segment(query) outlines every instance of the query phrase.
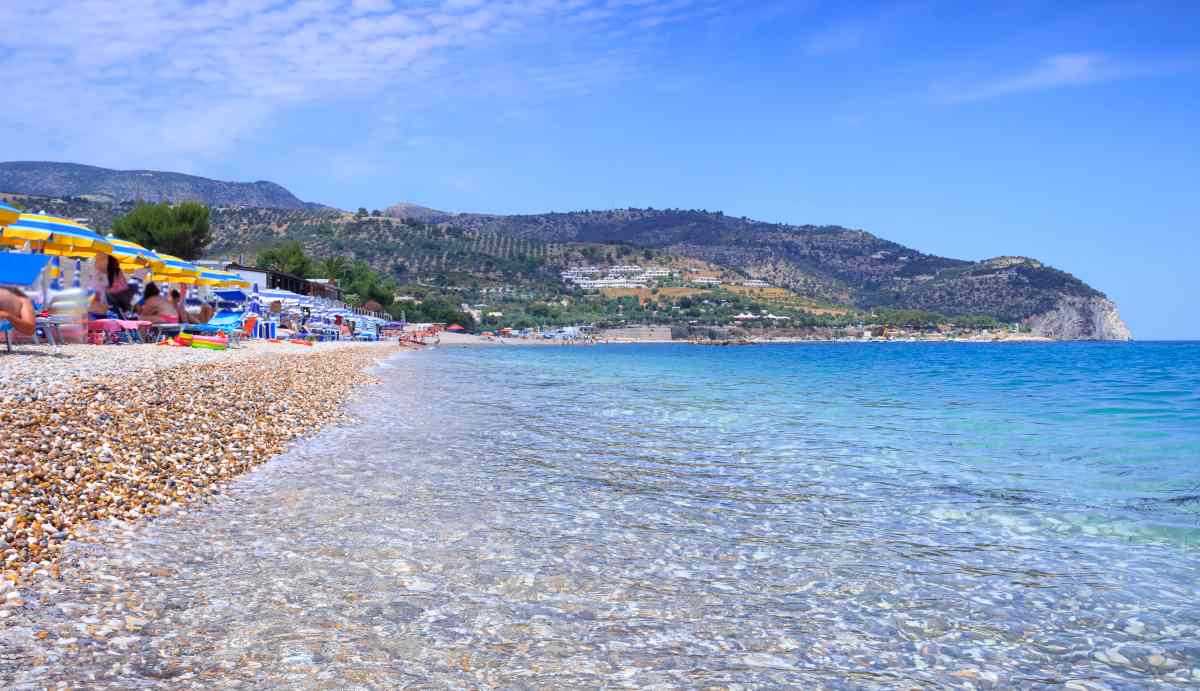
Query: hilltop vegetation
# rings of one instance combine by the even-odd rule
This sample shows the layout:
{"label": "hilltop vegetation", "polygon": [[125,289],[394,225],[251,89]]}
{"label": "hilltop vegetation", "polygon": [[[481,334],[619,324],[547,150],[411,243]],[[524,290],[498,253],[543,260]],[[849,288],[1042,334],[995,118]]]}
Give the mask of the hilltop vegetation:
{"label": "hilltop vegetation", "polygon": [[1010,257],[974,262],[929,255],[862,231],[833,226],[773,224],[706,211],[627,209],[519,216],[457,215],[445,221],[458,227],[528,239],[558,242],[616,242],[657,249],[738,269],[749,275],[789,288],[802,296],[870,309],[881,307],[918,309],[953,314],[991,316],[1013,322],[1052,309],[1062,296],[1104,297],[1077,278],[1028,258]]}
{"label": "hilltop vegetation", "polygon": [[[803,226],[767,223],[706,211],[630,209],[515,216],[449,214],[411,205],[397,205],[386,212],[348,212],[327,208],[214,207],[211,212],[212,242],[207,254],[238,259],[291,240],[316,261],[339,255],[403,284],[426,284],[456,291],[459,297],[490,304],[507,301],[514,314],[525,313],[518,303],[569,301],[553,317],[575,318],[577,305],[590,304],[586,314],[646,320],[681,319],[677,303],[646,308],[644,298],[634,297],[635,308],[608,302],[596,309],[596,295],[585,296],[562,284],[559,272],[577,264],[610,265],[628,263],[667,266],[682,272],[703,272],[729,280],[762,279],[786,291],[775,296],[751,296],[760,304],[793,317],[796,323],[826,323],[886,314],[924,314],[958,324],[999,322],[1032,324],[1035,332],[1059,338],[1129,338],[1129,333],[1111,301],[1076,277],[1025,257],[1004,257],[974,262],[926,254],[862,231],[835,226]],[[17,204],[87,221],[100,230],[108,228],[115,216],[128,212],[134,204],[73,197],[55,199],[18,197]],[[723,311],[702,312],[700,319],[724,319]]]}
{"label": "hilltop vegetation", "polygon": [[100,201],[128,202],[132,201],[169,202],[194,201],[211,206],[240,206],[300,209],[312,206],[301,201],[285,188],[275,183],[265,181],[249,182],[224,182],[196,176],[170,172],[139,170],[122,171],[71,163],[43,162],[2,162],[0,166],[0,191],[48,197],[91,197]]}

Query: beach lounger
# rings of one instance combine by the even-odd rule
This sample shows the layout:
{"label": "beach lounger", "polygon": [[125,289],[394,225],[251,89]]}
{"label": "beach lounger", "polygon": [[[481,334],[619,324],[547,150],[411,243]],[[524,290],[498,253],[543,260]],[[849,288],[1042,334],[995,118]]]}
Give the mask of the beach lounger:
{"label": "beach lounger", "polygon": [[[28,291],[37,282],[50,261],[50,257],[46,255],[14,252],[0,252],[0,285],[10,286]],[[38,343],[37,331],[42,331],[57,352],[61,338],[55,339],[58,334],[58,324],[43,315],[35,301],[34,306],[36,327],[33,338],[35,344]],[[12,352],[12,325],[6,320],[0,323],[0,332],[3,332],[7,351]]]}
{"label": "beach lounger", "polygon": [[140,328],[151,326],[151,322],[140,320],[129,320],[110,313],[107,318],[90,320],[88,324],[89,333],[104,333],[106,341],[119,342],[123,339],[131,344],[142,342]]}
{"label": "beach lounger", "polygon": [[236,347],[239,338],[243,331],[246,314],[242,312],[222,311],[213,316],[207,324],[189,324],[184,326],[186,330],[199,333],[216,334],[222,334],[229,338],[231,347]]}

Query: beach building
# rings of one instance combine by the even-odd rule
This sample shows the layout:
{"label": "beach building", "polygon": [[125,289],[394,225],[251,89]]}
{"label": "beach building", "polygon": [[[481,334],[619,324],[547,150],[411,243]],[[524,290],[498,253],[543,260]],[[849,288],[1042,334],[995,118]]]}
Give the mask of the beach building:
{"label": "beach building", "polygon": [[225,269],[238,275],[261,292],[265,290],[284,290],[303,295],[341,302],[342,292],[330,279],[306,279],[280,271],[256,267],[248,267],[234,263],[225,265]]}
{"label": "beach building", "polygon": [[323,278],[307,279],[310,290],[309,295],[329,300],[341,301],[343,292],[337,285],[335,279]]}
{"label": "beach building", "polygon": [[567,283],[575,283],[582,280],[598,277],[604,272],[596,266],[581,266],[579,267],[572,267],[560,273],[562,280]]}
{"label": "beach building", "polygon": [[584,289],[598,290],[604,288],[644,288],[646,284],[645,280],[639,277],[627,277],[610,275],[606,277],[598,279],[582,279],[575,281],[574,285]]}
{"label": "beach building", "polygon": [[693,276],[690,280],[693,284],[704,286],[717,286],[721,284],[721,279],[715,276],[701,275]]}
{"label": "beach building", "polygon": [[752,279],[741,282],[744,287],[759,288],[765,288],[770,287],[770,284],[766,281],[759,279]]}

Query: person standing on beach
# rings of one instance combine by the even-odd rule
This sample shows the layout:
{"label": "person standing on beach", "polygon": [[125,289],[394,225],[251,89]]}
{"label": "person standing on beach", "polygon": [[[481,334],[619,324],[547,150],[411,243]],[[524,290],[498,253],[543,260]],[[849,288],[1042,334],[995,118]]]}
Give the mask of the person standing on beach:
{"label": "person standing on beach", "polygon": [[130,284],[119,264],[115,259],[102,254],[96,257],[96,272],[92,287],[92,296],[88,311],[93,318],[102,319],[106,317],[110,307],[126,312],[130,310],[132,297],[136,289]]}

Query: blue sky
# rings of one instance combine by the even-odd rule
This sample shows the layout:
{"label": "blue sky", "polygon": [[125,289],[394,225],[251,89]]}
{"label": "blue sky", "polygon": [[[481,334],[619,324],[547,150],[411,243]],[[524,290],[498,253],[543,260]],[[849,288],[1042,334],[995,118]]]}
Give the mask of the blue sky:
{"label": "blue sky", "polygon": [[1200,3],[949,2],[855,3],[676,0],[533,0],[529,2],[346,0],[172,0],[68,0],[52,3],[18,0],[0,5],[0,83],[24,97],[0,109],[6,160],[66,160],[113,167],[167,169],[232,180],[273,179],[303,198],[353,209],[409,201],[451,211],[528,212],[633,206],[705,208],[772,221],[844,224],[937,254],[976,259],[1011,253],[1032,256],[1074,273],[1114,298],[1138,338],[1200,338],[1197,272],[1200,242]]}

